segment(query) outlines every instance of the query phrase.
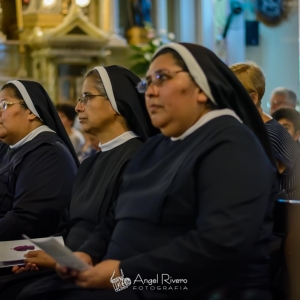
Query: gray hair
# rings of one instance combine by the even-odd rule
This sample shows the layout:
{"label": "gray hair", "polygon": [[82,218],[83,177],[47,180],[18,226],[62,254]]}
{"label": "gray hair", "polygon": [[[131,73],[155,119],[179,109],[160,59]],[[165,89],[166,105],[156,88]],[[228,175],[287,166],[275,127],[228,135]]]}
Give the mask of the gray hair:
{"label": "gray hair", "polygon": [[285,96],[287,102],[288,102],[296,107],[298,100],[297,101],[297,96],[293,91],[288,89],[284,87],[277,87],[279,88],[275,88],[272,92],[272,96],[271,97],[276,94],[283,95]]}
{"label": "gray hair", "polygon": [[99,77],[99,72],[95,69],[90,69],[84,74],[84,78],[87,79],[88,77],[92,77],[94,80],[94,85],[95,87],[98,91],[101,96],[107,99],[109,99],[106,92],[105,88],[100,76]]}

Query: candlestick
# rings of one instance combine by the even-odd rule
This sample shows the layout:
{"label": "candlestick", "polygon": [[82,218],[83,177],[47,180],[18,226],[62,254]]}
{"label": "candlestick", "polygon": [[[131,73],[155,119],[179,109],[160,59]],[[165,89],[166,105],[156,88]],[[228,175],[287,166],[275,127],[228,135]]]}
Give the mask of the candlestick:
{"label": "candlestick", "polygon": [[16,4],[16,8],[17,22],[18,30],[21,31],[23,30],[23,19],[22,4],[22,0],[15,0]]}

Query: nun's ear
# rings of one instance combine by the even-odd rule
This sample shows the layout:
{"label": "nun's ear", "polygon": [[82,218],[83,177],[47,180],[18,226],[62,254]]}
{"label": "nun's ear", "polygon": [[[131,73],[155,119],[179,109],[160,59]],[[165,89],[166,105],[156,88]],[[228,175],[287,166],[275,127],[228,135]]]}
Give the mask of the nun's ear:
{"label": "nun's ear", "polygon": [[199,88],[199,90],[197,100],[198,103],[206,103],[208,100],[208,98],[206,94]]}
{"label": "nun's ear", "polygon": [[36,115],[34,115],[28,108],[28,120],[30,121],[34,121],[35,119],[40,120]]}

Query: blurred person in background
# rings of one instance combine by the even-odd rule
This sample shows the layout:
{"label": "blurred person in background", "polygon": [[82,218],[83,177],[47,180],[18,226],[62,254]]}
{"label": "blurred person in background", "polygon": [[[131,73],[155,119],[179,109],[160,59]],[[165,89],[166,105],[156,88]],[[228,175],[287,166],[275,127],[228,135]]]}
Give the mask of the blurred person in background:
{"label": "blurred person in background", "polygon": [[77,114],[75,110],[75,105],[68,103],[62,103],[56,105],[56,109],[61,120],[67,132],[72,143],[76,153],[79,155],[85,143],[85,140],[83,134],[73,126],[76,118]]}
{"label": "blurred person in background", "polygon": [[265,92],[265,77],[260,67],[253,62],[245,62],[243,63],[238,63],[230,66],[230,68],[241,82],[251,97],[267,129],[271,144],[274,156],[275,156],[277,164],[278,176],[277,175],[279,191],[284,199],[300,199],[300,150],[299,148],[290,135],[277,121],[263,111],[261,106],[261,102]]}
{"label": "blurred person in background", "polygon": [[283,108],[276,110],[272,115],[272,117],[286,129],[295,141],[299,142],[300,134],[300,114],[295,109],[287,108]]}
{"label": "blurred person in background", "polygon": [[284,87],[278,87],[273,90],[271,94],[270,103],[270,114],[272,114],[277,110],[281,108],[290,108],[295,109],[297,105],[298,99],[297,101],[297,96],[293,91],[288,89]]}
{"label": "blurred person in background", "polygon": [[101,150],[99,146],[99,140],[94,136],[88,133],[83,132],[83,135],[85,139],[85,143],[78,158],[80,162],[81,162],[88,157],[94,154],[100,150]]}

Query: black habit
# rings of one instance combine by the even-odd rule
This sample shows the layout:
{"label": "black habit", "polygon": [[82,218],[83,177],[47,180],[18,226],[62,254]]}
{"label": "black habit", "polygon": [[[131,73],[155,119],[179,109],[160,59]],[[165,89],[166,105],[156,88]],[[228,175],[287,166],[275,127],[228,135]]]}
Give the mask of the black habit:
{"label": "black habit", "polygon": [[16,149],[8,149],[6,157],[0,169],[0,241],[18,239],[22,239],[23,233],[33,238],[43,237],[55,234],[63,212],[71,198],[71,192],[77,168],[73,158],[62,141],[55,133],[49,132],[42,132],[33,139]]}
{"label": "black habit", "polygon": [[121,180],[121,176],[127,164],[136,150],[143,144],[139,139],[135,138],[129,140],[121,145],[106,152],[99,152],[88,158],[83,161],[78,171],[74,185],[72,197],[69,208],[69,216],[70,220],[67,226],[70,226],[65,242],[68,247],[73,250],[77,250],[90,235],[101,220],[107,215],[118,196]]}

